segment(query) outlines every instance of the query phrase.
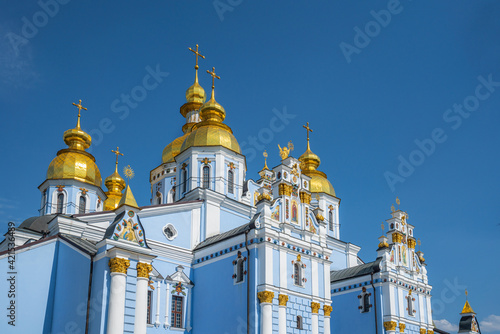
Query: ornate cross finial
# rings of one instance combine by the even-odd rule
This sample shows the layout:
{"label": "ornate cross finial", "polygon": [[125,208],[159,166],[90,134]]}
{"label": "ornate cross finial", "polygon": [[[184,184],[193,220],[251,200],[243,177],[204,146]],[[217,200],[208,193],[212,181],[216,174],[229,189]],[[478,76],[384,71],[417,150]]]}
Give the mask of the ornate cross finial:
{"label": "ornate cross finial", "polygon": [[466,302],[468,299],[468,292],[466,288],[465,292],[466,298]]}
{"label": "ornate cross finial", "polygon": [[195,83],[199,82],[198,81],[198,68],[199,70],[198,61],[198,57],[200,57],[203,59],[205,59],[205,56],[201,55],[198,51],[198,44],[196,44],[196,50],[194,50],[191,48],[188,49],[195,54],[196,63],[195,66]]}
{"label": "ornate cross finial", "polygon": [[384,231],[385,230],[385,226],[383,222],[381,225],[381,229]]}
{"label": "ornate cross finial", "polygon": [[125,155],[119,151],[119,146],[118,148],[117,146],[116,151],[115,150],[111,150],[111,152],[113,152],[116,156],[115,168],[115,172],[117,172],[118,161],[118,157],[121,155],[121,156]]}
{"label": "ornate cross finial", "polygon": [[123,169],[126,178],[129,180],[133,178],[135,174],[133,170],[130,166],[131,165],[126,165],[128,166],[124,167],[124,171]]}
{"label": "ornate cross finial", "polygon": [[265,164],[264,169],[268,169],[267,162],[267,160],[268,154],[266,150],[263,152],[263,155],[265,159]]}
{"label": "ornate cross finial", "polygon": [[313,132],[313,131],[309,126],[309,122],[307,122],[305,126],[304,124],[303,127],[306,129],[307,133],[307,140],[309,143],[309,132]]}
{"label": "ornate cross finial", "polygon": [[195,68],[197,71],[199,67],[198,64],[198,57],[200,57],[204,59],[205,59],[205,56],[201,55],[198,51],[198,49],[199,45],[197,43],[196,46],[196,50],[193,50],[193,49],[189,47],[189,50],[195,54],[196,63]]}
{"label": "ornate cross finial", "polygon": [[78,130],[80,128],[80,124],[81,110],[84,109],[82,110],[87,110],[87,108],[83,107],[81,103],[83,101],[80,99],[78,104],[74,103],[71,104],[75,106],[78,108],[78,115],[77,126]]}
{"label": "ornate cross finial", "polygon": [[212,71],[208,71],[207,69],[207,73],[211,75],[212,77],[212,93],[211,98],[214,99],[214,94],[215,82],[215,78],[220,79],[220,76],[216,75],[215,71],[215,67],[212,67]]}
{"label": "ornate cross finial", "polygon": [[398,206],[398,211],[399,209],[400,201],[398,197],[396,199],[396,203]]}

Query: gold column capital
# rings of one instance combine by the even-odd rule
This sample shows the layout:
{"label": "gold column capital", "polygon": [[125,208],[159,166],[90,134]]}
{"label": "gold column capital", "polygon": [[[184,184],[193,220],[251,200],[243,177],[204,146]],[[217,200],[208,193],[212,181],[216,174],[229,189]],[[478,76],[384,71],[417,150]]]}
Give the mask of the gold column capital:
{"label": "gold column capital", "polygon": [[427,330],[425,328],[421,328],[420,330],[420,334],[426,334]]}
{"label": "gold column capital", "polygon": [[328,305],[324,305],[323,308],[324,312],[324,316],[330,316],[331,313],[333,309],[332,306]]}
{"label": "gold column capital", "polygon": [[430,329],[426,331],[428,332],[426,333],[430,334],[434,334],[434,331]]}
{"label": "gold column capital", "polygon": [[399,331],[400,333],[404,333],[406,326],[404,323],[400,323],[399,326]]}
{"label": "gold column capital", "polygon": [[403,235],[399,232],[394,232],[392,235],[392,242],[395,243],[401,243],[403,240]]}
{"label": "gold column capital", "polygon": [[312,312],[313,314],[317,314],[319,309],[320,309],[320,303],[312,302],[311,301],[311,306]]}
{"label": "gold column capital", "polygon": [[416,240],[414,239],[409,238],[408,241],[408,247],[412,249],[415,249],[416,245]]}
{"label": "gold column capital", "polygon": [[278,297],[279,301],[279,305],[282,306],[286,306],[289,299],[288,295],[283,294],[279,294]]}
{"label": "gold column capital", "polygon": [[261,291],[257,293],[257,297],[258,297],[261,303],[272,303],[272,301],[274,297],[274,292],[270,291]]}
{"label": "gold column capital", "polygon": [[152,270],[152,265],[147,263],[138,262],[136,267],[137,271],[137,277],[148,278],[149,278],[149,274]]}
{"label": "gold column capital", "polygon": [[128,259],[115,257],[115,258],[110,259],[108,264],[110,268],[112,273],[120,273],[127,274],[127,270],[130,265],[130,261]]}
{"label": "gold column capital", "polygon": [[305,204],[310,204],[311,200],[311,194],[304,192],[301,191],[299,194],[301,202]]}
{"label": "gold column capital", "polygon": [[397,323],[394,321],[386,321],[388,322],[384,322],[384,327],[386,330],[387,331],[395,331],[397,326]]}

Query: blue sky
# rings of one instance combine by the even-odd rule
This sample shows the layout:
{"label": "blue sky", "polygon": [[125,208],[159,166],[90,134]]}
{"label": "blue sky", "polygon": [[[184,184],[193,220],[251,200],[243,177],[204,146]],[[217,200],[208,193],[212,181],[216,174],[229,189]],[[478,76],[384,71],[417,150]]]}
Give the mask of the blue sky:
{"label": "blue sky", "polygon": [[[163,147],[180,134],[183,120],[179,112],[187,87],[192,85],[194,58],[187,48],[198,44],[206,59],[200,61],[200,82],[208,92],[211,81],[205,70],[214,66],[222,79],[216,83],[216,99],[226,108],[227,121],[247,156],[248,178],[255,178],[262,165],[261,151],[267,148],[270,166],[279,164],[278,145],[294,141],[296,158],[305,150],[306,135],[302,125],[311,122],[311,148],[323,160],[319,169],[326,172],[341,200],[341,238],[363,247],[360,255],[365,262],[375,259],[381,222],[389,218],[390,206],[398,195],[422,244],[433,289],[434,316],[445,327],[456,326],[465,298],[463,291],[467,287],[470,301],[479,318],[483,332],[500,333],[499,291],[491,284],[499,281],[498,248],[500,226],[498,198],[500,161],[499,151],[500,93],[499,1],[377,1],[363,2],[345,1],[283,2],[227,0],[170,2],[160,1],[91,2],[60,0],[58,7],[42,6],[34,1],[12,1],[0,11],[0,130],[2,165],[0,197],[1,224],[36,215],[41,200],[37,186],[44,181],[47,166],[64,145],[61,134],[76,123],[76,110],[71,104],[81,99],[88,110],[82,114],[82,125],[93,137],[92,152],[104,178],[113,172],[114,156],[110,151],[118,146],[125,154],[119,165],[131,165],[137,174],[130,184],[140,205],[149,204],[149,171],[160,164]],[[145,75],[157,71],[158,85],[139,96]],[[132,93],[138,98],[124,109],[123,97]],[[271,127],[271,120],[280,114],[283,126]]]}

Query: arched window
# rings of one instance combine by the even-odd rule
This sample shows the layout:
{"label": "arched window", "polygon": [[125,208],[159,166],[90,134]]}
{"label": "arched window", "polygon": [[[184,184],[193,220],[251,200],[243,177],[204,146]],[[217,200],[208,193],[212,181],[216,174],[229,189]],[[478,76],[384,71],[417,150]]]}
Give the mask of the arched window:
{"label": "arched window", "polygon": [[63,193],[59,193],[57,197],[57,209],[56,213],[61,214],[63,213],[64,195]]}
{"label": "arched window", "polygon": [[297,324],[296,328],[299,329],[303,329],[303,323],[302,318],[301,316],[297,316],[296,319],[296,326]]}
{"label": "arched window", "polygon": [[203,169],[203,182],[202,187],[206,189],[208,189],[210,186],[210,167],[208,166],[204,166]]}
{"label": "arched window", "polygon": [[162,204],[162,200],[161,195],[158,195],[157,198],[157,203],[158,205]]}
{"label": "arched window", "polygon": [[333,210],[330,210],[329,213],[329,230],[332,231],[333,231]]}
{"label": "arched window", "polygon": [[229,170],[228,173],[228,193],[233,194],[234,194],[234,175],[233,171]]}
{"label": "arched window", "polygon": [[239,283],[243,281],[244,273],[244,263],[243,259],[239,259],[237,263],[236,284],[237,283]]}
{"label": "arched window", "polygon": [[299,262],[298,262],[294,264],[294,284],[297,285],[301,286],[302,284],[301,266]]}
{"label": "arched window", "polygon": [[184,168],[182,172],[182,191],[184,194],[187,190],[187,168]]}
{"label": "arched window", "polygon": [[369,312],[370,308],[370,301],[369,294],[367,293],[365,293],[363,297],[363,313],[368,312]]}
{"label": "arched window", "polygon": [[86,200],[85,196],[80,196],[79,201],[79,214],[84,214],[86,209]]}

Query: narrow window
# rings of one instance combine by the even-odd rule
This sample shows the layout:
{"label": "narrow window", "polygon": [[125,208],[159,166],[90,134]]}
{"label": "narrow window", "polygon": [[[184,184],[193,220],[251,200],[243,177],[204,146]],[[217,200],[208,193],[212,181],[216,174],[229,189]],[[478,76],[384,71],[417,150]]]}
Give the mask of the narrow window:
{"label": "narrow window", "polygon": [[183,301],[183,297],[176,296],[172,296],[171,315],[171,321],[172,327],[177,328],[182,328],[182,317]]}
{"label": "narrow window", "polygon": [[301,286],[301,272],[300,263],[295,263],[294,266],[294,284],[297,285]]}
{"label": "narrow window", "polygon": [[244,263],[243,259],[239,259],[237,265],[236,282],[237,283],[239,283],[243,281]]}
{"label": "narrow window", "polygon": [[83,214],[85,213],[86,205],[86,198],[84,196],[80,196],[79,201],[79,214]]}
{"label": "narrow window", "polygon": [[182,191],[184,194],[187,190],[187,168],[183,168],[185,169],[182,171]]}
{"label": "narrow window", "polygon": [[370,301],[369,294],[367,293],[365,293],[363,297],[363,313],[368,312],[369,312],[370,308]]}
{"label": "narrow window", "polygon": [[407,311],[408,309],[408,314],[411,316],[415,315],[413,313],[413,308],[412,297],[413,296],[409,295],[407,297],[408,306]]}
{"label": "narrow window", "polygon": [[301,316],[297,316],[296,321],[297,325],[296,328],[299,329],[303,329],[302,317]]}
{"label": "narrow window", "polygon": [[234,174],[232,170],[228,171],[228,193],[233,194],[234,194]]}
{"label": "narrow window", "polygon": [[333,210],[330,210],[329,213],[329,230],[332,231],[333,231]]}
{"label": "narrow window", "polygon": [[157,196],[157,202],[158,206],[160,204],[162,204],[161,194],[160,194],[158,195]]}
{"label": "narrow window", "polygon": [[64,195],[63,193],[59,193],[57,197],[57,209],[56,213],[61,214],[63,213],[63,209]]}
{"label": "narrow window", "polygon": [[203,169],[203,188],[208,189],[210,185],[210,167],[206,166],[204,166]]}
{"label": "narrow window", "polygon": [[152,307],[152,303],[153,291],[149,290],[148,291],[147,308],[147,322],[148,324],[152,324],[152,315],[151,311]]}

